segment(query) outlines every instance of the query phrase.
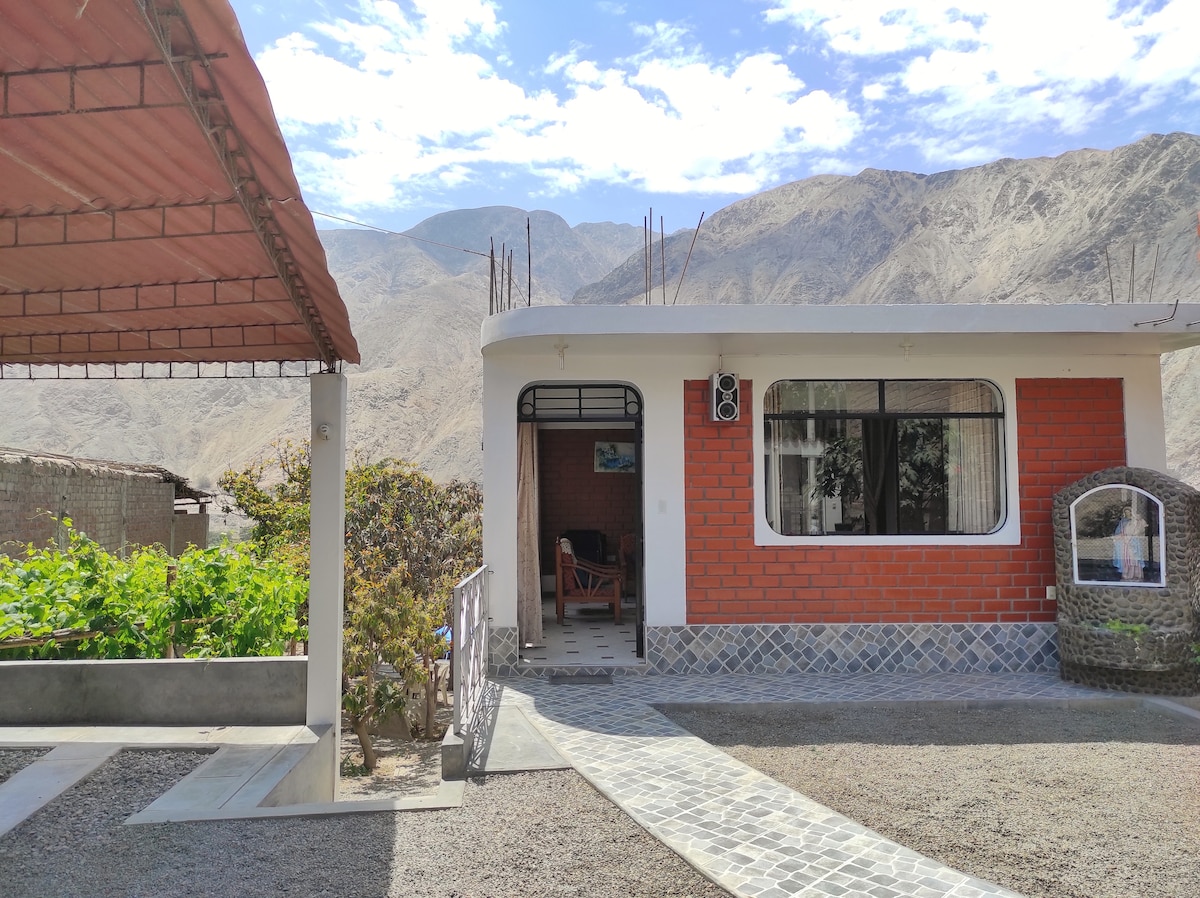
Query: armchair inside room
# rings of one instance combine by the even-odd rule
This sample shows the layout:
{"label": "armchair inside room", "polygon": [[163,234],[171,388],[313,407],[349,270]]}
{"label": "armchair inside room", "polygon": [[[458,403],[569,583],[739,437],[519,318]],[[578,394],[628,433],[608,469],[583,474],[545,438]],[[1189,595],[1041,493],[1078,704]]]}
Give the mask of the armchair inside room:
{"label": "armchair inside room", "polygon": [[610,605],[616,623],[621,623],[621,601],[623,581],[622,568],[618,565],[601,565],[578,557],[570,539],[562,537],[555,543],[556,587],[556,611],[558,624],[563,624],[566,603],[598,603]]}

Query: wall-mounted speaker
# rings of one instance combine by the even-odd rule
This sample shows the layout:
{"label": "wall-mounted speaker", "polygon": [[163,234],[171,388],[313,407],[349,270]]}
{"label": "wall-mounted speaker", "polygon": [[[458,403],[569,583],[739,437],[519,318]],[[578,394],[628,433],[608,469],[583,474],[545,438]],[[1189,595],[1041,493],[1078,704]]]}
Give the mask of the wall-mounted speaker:
{"label": "wall-mounted speaker", "polygon": [[710,376],[710,418],[712,422],[722,423],[735,421],[739,419],[740,404],[738,376],[734,373],[718,372]]}

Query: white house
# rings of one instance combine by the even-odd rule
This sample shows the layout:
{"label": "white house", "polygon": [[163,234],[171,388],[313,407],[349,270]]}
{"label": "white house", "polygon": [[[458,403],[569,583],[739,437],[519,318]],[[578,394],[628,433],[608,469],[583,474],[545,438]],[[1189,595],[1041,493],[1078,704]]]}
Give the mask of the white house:
{"label": "white house", "polygon": [[[1200,342],[1200,309],[1141,304],[1081,305],[713,306],[565,306],[515,309],[489,317],[482,326],[484,401],[484,556],[491,569],[492,669],[500,673],[538,673],[566,666],[629,671],[1030,670],[1055,666],[1051,500],[1057,490],[1091,471],[1122,464],[1166,470],[1159,355]],[[554,545],[564,531],[599,531],[611,562],[620,537],[631,533],[638,548],[621,627],[636,638],[605,660],[544,650],[557,642],[553,600]],[[591,629],[608,626],[611,608],[581,608]],[[615,450],[633,463],[615,471],[599,460]]]}

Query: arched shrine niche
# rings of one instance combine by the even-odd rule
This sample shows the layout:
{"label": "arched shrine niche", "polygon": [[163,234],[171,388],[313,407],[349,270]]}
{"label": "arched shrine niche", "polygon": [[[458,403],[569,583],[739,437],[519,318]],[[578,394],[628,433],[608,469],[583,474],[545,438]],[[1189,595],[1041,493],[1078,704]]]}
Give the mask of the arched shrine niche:
{"label": "arched shrine niche", "polygon": [[1074,583],[1086,585],[1112,584],[1129,587],[1160,587],[1165,585],[1164,515],[1162,502],[1144,490],[1124,484],[1106,484],[1088,491],[1070,504],[1071,538]]}
{"label": "arched shrine niche", "polygon": [[1058,647],[1063,678],[1095,687],[1164,694],[1189,695],[1200,692],[1200,493],[1185,483],[1148,468],[1116,467],[1096,472],[1064,488],[1053,499],[1055,550]]}

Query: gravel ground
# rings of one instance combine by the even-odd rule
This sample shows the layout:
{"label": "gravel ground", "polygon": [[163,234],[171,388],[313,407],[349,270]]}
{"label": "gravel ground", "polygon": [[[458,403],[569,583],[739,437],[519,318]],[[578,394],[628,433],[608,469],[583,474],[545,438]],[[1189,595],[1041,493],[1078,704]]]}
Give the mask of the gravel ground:
{"label": "gravel ground", "polygon": [[956,710],[926,707],[874,707],[776,711],[751,714],[733,707],[669,713],[678,724],[779,781],[902,844],[961,871],[1007,886],[1032,898],[1197,898],[1200,888],[1200,726],[1156,711],[1126,707],[1107,709],[1019,708]]}
{"label": "gravel ground", "polygon": [[46,753],[49,749],[0,749],[0,783],[2,783],[16,772]]}
{"label": "gravel ground", "polygon": [[613,898],[723,898],[726,894],[647,834],[574,773],[561,771],[485,778],[468,782],[464,807],[450,811],[346,815],[327,818],[122,826],[120,821],[137,810],[196,762],[191,755],[175,764],[146,756],[122,759],[122,773],[114,779],[102,770],[0,840],[0,893],[7,898],[160,898],[164,895],[209,896],[287,896],[355,898],[484,898],[490,896]]}
{"label": "gravel ground", "polygon": [[[1051,708],[964,710],[885,706],[748,713],[734,705],[670,714],[678,723],[782,782],[900,842],[963,871],[997,882],[1035,898],[1138,898],[1200,895],[1200,727],[1155,712],[1124,708],[1070,710]],[[471,780],[463,808],[447,811],[125,827],[120,824],[202,760],[197,753],[127,752],[0,840],[0,893],[7,898],[147,898],[170,894],[194,896],[337,896],[341,898],[485,898],[489,896],[611,898],[719,898],[725,894],[635,825],[573,772],[545,772]],[[409,792],[417,783],[398,775],[397,793]]]}

